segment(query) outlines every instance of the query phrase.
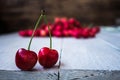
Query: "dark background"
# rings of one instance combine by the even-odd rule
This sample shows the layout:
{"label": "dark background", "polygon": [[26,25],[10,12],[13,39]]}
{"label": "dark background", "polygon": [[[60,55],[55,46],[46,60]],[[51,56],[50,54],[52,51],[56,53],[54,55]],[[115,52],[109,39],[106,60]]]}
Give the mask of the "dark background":
{"label": "dark background", "polygon": [[92,23],[95,25],[119,25],[120,17],[120,0],[0,0],[0,34],[3,33],[11,32],[16,31],[23,29],[33,28],[35,22],[40,14],[40,12],[43,8],[44,9],[47,11],[48,19],[51,23],[52,21],[53,23],[54,17],[58,16],[59,17],[66,17],[68,18],[73,17],[80,21],[83,25],[84,24],[88,25]]}

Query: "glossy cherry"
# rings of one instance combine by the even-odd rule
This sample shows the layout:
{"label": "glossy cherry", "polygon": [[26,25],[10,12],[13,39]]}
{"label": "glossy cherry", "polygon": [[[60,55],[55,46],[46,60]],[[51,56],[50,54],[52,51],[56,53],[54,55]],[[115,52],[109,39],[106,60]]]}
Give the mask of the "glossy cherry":
{"label": "glossy cherry", "polygon": [[58,60],[58,52],[56,50],[45,47],[44,47],[41,49],[40,50],[38,54],[38,60],[41,65],[46,68],[49,68],[55,65]]}
{"label": "glossy cherry", "polygon": [[[41,65],[46,68],[49,68],[55,65],[58,60],[58,55],[59,57],[57,50],[53,49],[52,48],[52,39],[50,26],[48,24],[48,28],[50,40],[50,48],[45,47],[41,48],[38,54],[38,60]],[[46,22],[47,23],[48,23],[45,15],[43,16]]]}
{"label": "glossy cherry", "polygon": [[35,65],[37,61],[37,54],[34,52],[29,50],[23,49],[25,48],[20,48],[17,52],[15,58],[15,60],[16,66],[22,70],[31,70]]}
{"label": "glossy cherry", "polygon": [[31,38],[29,42],[28,49],[29,50],[27,50],[23,48],[18,49],[17,53],[16,51],[15,62],[17,67],[22,70],[32,70],[32,69],[35,65],[37,61],[37,54],[33,51],[30,50],[31,43],[36,31],[37,27],[39,23],[42,18],[43,15],[41,14],[35,26],[34,30],[30,31],[31,35],[32,33]]}
{"label": "glossy cherry", "polygon": [[28,30],[21,30],[20,32],[19,30],[19,35],[24,37],[28,37],[29,35],[28,34]]}
{"label": "glossy cherry", "polygon": [[39,36],[42,37],[46,37],[48,33],[47,32],[46,30],[42,29],[40,29],[39,32]]}

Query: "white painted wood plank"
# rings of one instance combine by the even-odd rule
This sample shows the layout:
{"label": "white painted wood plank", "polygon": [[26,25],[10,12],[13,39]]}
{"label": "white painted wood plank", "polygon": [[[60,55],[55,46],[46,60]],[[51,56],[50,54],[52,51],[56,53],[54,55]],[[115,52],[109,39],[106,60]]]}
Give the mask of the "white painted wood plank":
{"label": "white painted wood plank", "polygon": [[[120,70],[120,63],[119,65],[120,59],[120,52],[114,48],[112,46],[108,45],[106,41],[99,38],[99,36],[95,37],[97,38],[87,39],[83,39],[65,38],[53,38],[53,48],[57,49],[59,52],[59,54],[62,48],[62,57],[61,59],[62,61],[60,73],[60,79],[58,80],[118,80],[120,77],[119,78]],[[34,67],[35,71],[20,71],[15,65],[14,60],[15,54],[18,49],[22,47],[26,48],[28,44],[28,42],[30,38],[23,38],[19,36],[15,33],[12,34],[0,36],[0,45],[1,43],[0,50],[0,57],[1,55],[0,62],[0,80],[24,80],[22,79],[29,80],[57,80],[58,78],[58,70],[57,68],[58,62],[56,66],[50,69],[44,69],[37,63],[38,64]],[[34,38],[33,41],[32,45],[31,50],[38,52],[40,48],[41,48],[44,46],[49,46],[49,38]],[[113,71],[108,71],[108,70],[112,70]]]}
{"label": "white painted wood plank", "polygon": [[[119,66],[120,58],[120,52],[107,44],[106,43],[105,41],[100,39],[97,36],[96,38],[88,39],[84,39],[66,38],[53,38],[53,48],[57,49],[59,52],[60,54],[60,49],[62,48],[62,62],[61,69],[83,69],[88,70],[86,69],[93,70],[120,70],[120,64]],[[0,70],[19,70],[15,65],[14,60],[15,54],[18,49],[22,47],[26,48],[28,44],[28,42],[30,38],[23,38],[19,36],[17,35],[19,34],[12,34],[8,35],[0,36],[0,44],[2,44],[2,46],[0,46],[0,56],[5,56],[0,58]],[[40,51],[38,50],[44,46],[49,46],[49,38],[34,38],[33,41],[31,49],[37,52]],[[44,70],[38,63],[37,64],[34,69],[40,70]],[[62,44],[62,47],[61,46]]]}
{"label": "white painted wood plank", "polygon": [[[15,62],[15,57],[16,51],[20,48],[26,48],[27,50],[27,46],[29,42],[30,38],[25,38],[21,37],[16,33],[14,33],[12,34],[0,36],[0,46],[1,44],[0,49],[0,57],[1,55],[0,62],[0,70],[20,70],[16,67]],[[45,38],[34,38],[31,46],[31,50],[35,51],[37,53],[39,52],[40,48],[45,47],[49,47],[49,38],[47,37]],[[58,38],[53,38],[53,48],[55,48],[60,54],[61,45],[62,39]],[[39,64],[38,62],[37,65],[33,68],[39,70],[43,70],[43,69]],[[55,66],[53,70],[56,69],[57,67],[55,68]],[[56,67],[58,64],[57,62]]]}
{"label": "white painted wood plank", "polygon": [[107,44],[106,43],[105,41],[98,38],[88,39],[80,39],[68,38],[64,38],[63,43],[64,44],[62,48],[63,49],[62,52],[62,64],[61,69],[76,69],[93,70],[120,70],[120,52],[113,48]]}
{"label": "white painted wood plank", "polygon": [[100,38],[104,40],[111,46],[113,46],[113,48],[115,48],[119,50],[120,50],[120,32],[107,32],[103,31],[97,36]]}

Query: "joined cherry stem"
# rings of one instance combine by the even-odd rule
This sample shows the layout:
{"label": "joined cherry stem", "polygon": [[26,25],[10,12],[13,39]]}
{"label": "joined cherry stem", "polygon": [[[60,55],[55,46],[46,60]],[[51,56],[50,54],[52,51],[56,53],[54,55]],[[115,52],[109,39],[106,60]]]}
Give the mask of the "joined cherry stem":
{"label": "joined cherry stem", "polygon": [[30,41],[29,40],[28,50],[30,50],[31,43],[33,39],[34,35],[35,32],[39,24],[42,19],[42,17],[43,17],[46,24],[48,24],[48,28],[50,40],[50,49],[52,49],[52,38],[51,34],[50,27],[47,20],[46,15],[45,15],[43,10],[42,9],[41,14],[38,19],[34,28]]}
{"label": "joined cherry stem", "polygon": [[35,27],[32,34],[30,41],[29,40],[28,50],[30,50],[31,43],[34,36],[34,34],[39,24],[39,23],[41,20],[43,16],[43,14],[42,12],[38,19],[36,23]]}

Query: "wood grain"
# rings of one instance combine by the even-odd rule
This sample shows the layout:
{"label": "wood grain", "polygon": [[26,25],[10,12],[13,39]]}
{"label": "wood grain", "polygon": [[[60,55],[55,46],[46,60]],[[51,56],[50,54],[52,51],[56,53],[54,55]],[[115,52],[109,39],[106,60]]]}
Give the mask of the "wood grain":
{"label": "wood grain", "polygon": [[[53,37],[53,48],[57,49],[59,53],[60,55],[61,53],[61,61],[62,61],[60,69],[60,76],[59,80],[118,80],[120,79],[119,74],[120,76],[120,42],[118,39],[120,38],[120,34],[119,32],[117,33],[113,32],[111,33],[103,30],[94,38],[85,39],[81,38],[80,39],[70,38],[59,38]],[[58,62],[53,68],[47,69],[45,69],[37,63],[37,64],[33,69],[32,71],[22,71],[17,68],[14,61],[15,57],[15,54],[18,49],[24,47],[22,48],[27,48],[28,43],[30,38],[27,37],[27,38],[20,37],[17,33],[13,33],[11,34],[1,35],[0,38],[0,80],[24,80],[22,79],[29,80],[58,80]],[[34,50],[37,54],[39,50],[39,49],[45,46],[49,47],[49,39],[48,37],[44,38],[39,38],[41,37],[37,38],[34,38],[33,41],[32,45],[31,50]]]}

